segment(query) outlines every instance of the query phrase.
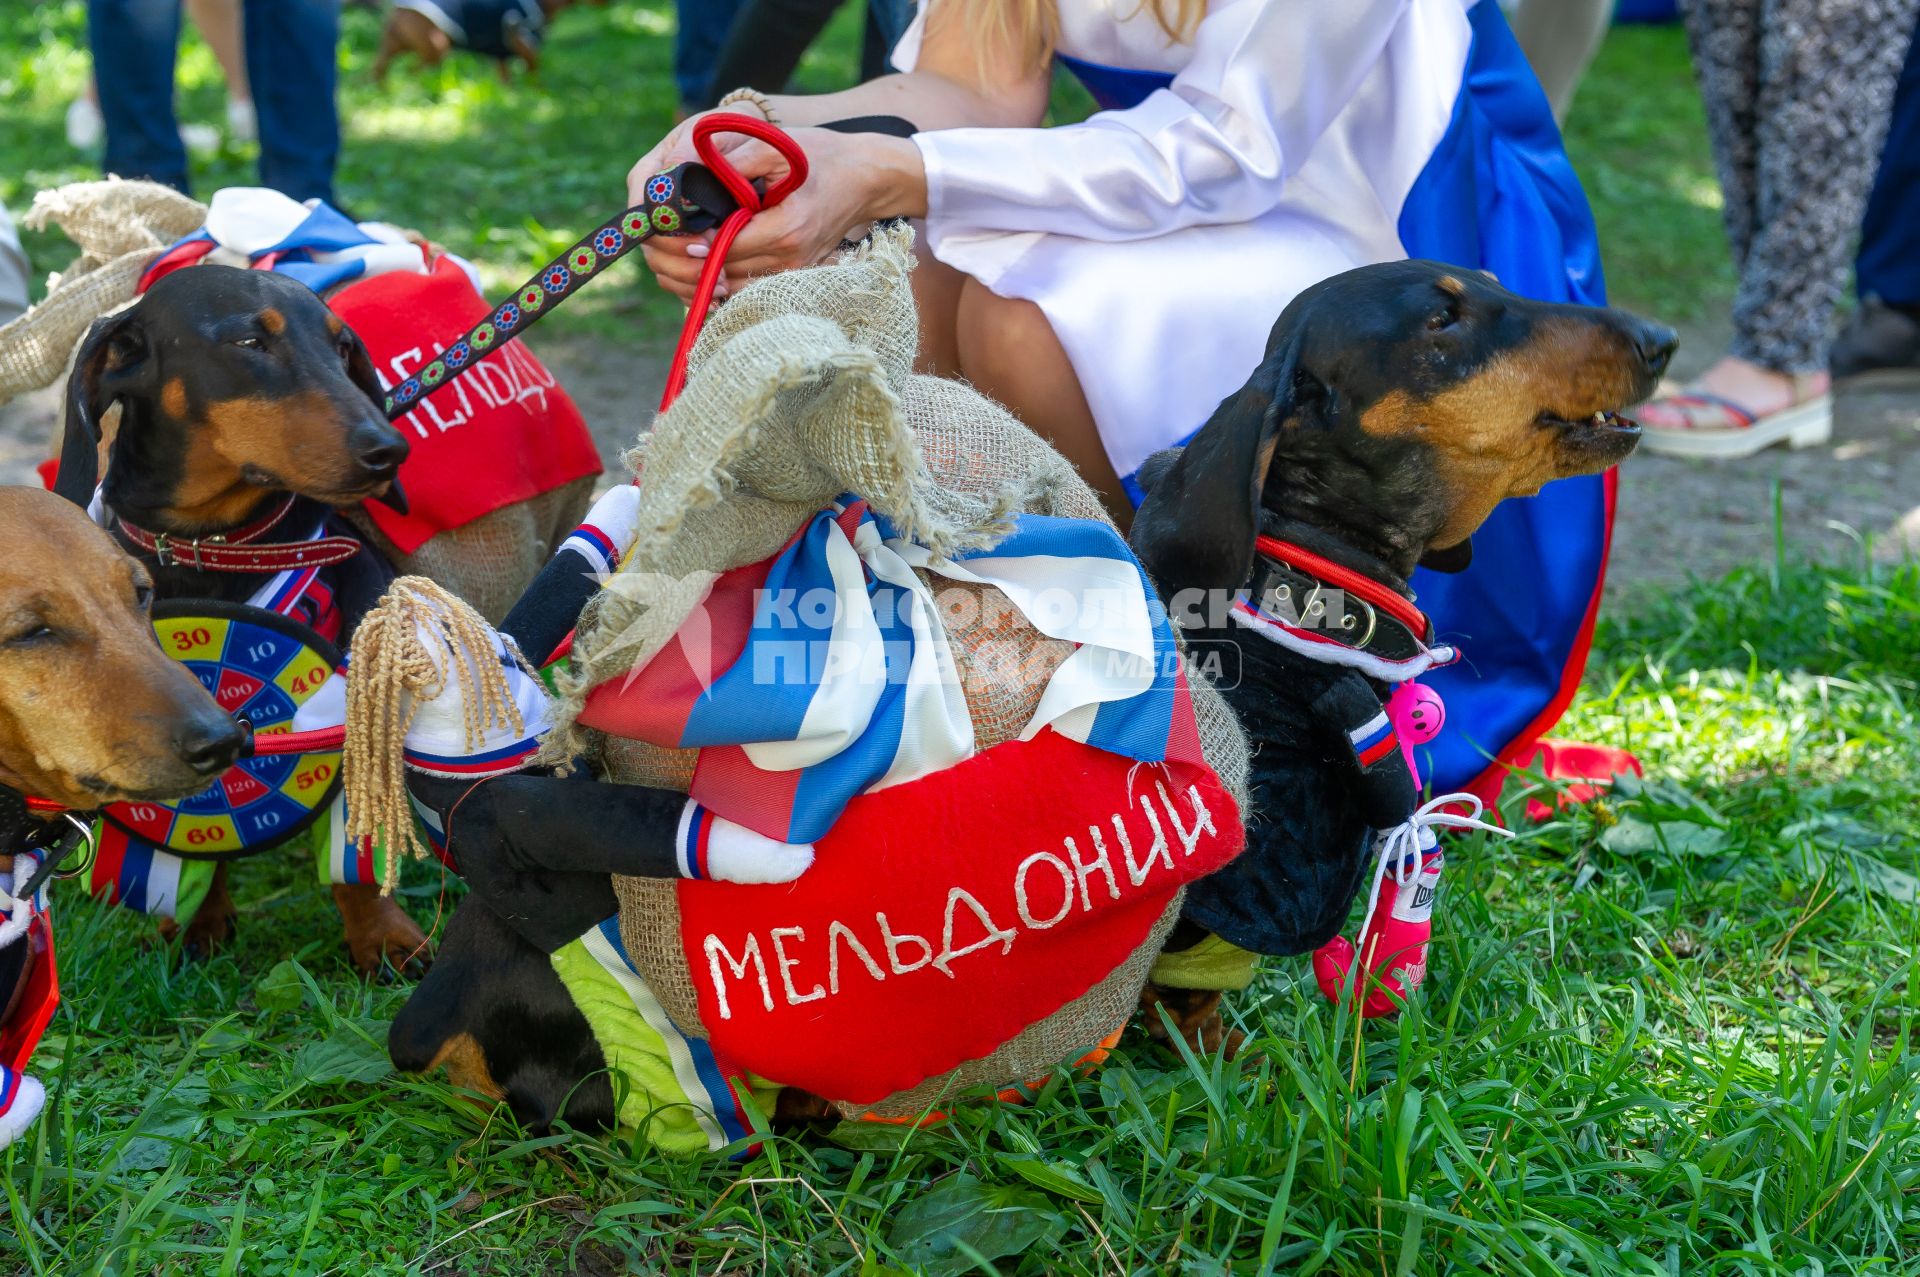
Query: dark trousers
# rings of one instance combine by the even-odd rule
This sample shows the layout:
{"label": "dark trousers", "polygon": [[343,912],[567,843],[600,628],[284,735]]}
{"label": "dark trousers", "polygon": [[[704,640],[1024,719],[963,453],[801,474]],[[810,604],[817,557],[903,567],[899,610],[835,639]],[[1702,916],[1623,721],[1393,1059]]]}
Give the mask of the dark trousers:
{"label": "dark trousers", "polygon": [[[295,198],[333,200],[333,175],[340,144],[335,89],[340,0],[243,0],[244,52],[259,124],[261,183]],[[174,74],[180,28],[180,0],[89,0],[89,35],[106,135],[105,172],[122,176],[146,178],[188,191],[188,169],[174,108]]]}
{"label": "dark trousers", "polygon": [[[784,91],[800,59],[841,5],[842,0],[749,0],[736,4],[705,4],[691,31],[686,21],[694,0],[682,0],[682,40],[676,49],[676,73],[684,103],[710,108],[722,94],[743,86],[774,94]],[[869,0],[862,52],[861,81],[889,72],[888,55],[914,15],[911,0]],[[683,73],[678,54],[695,46],[712,49],[701,74]],[[723,11],[730,19],[730,28],[722,26],[716,41],[712,29]]]}
{"label": "dark trousers", "polygon": [[1858,292],[1901,306],[1920,306],[1920,33],[1915,34],[1896,90],[1892,116],[1875,183],[1862,223],[1862,239],[1856,266]]}

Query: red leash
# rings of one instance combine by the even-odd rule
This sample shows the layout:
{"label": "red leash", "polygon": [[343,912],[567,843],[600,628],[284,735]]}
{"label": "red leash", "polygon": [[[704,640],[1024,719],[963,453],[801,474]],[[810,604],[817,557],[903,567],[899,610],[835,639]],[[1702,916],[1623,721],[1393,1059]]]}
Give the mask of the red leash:
{"label": "red leash", "polygon": [[[669,371],[660,406],[662,412],[671,406],[685,386],[688,358],[706,318],[728,254],[735,239],[755,214],[778,205],[808,178],[806,156],[787,134],[771,123],[741,114],[706,115],[694,123],[693,138],[697,155],[739,205],[717,229],[707,262],[700,276]],[[751,136],[775,148],[789,164],[789,174],[763,195],[716,150],[713,137],[724,132]]]}

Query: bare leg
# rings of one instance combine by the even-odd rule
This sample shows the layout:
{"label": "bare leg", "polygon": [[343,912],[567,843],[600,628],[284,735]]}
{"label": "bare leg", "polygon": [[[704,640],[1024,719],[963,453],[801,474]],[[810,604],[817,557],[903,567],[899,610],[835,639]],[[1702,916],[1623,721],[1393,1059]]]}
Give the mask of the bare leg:
{"label": "bare leg", "polygon": [[962,288],[956,320],[960,372],[979,389],[1005,406],[1064,455],[1101,497],[1118,526],[1125,532],[1132,518],[1132,506],[1102,444],[1096,424],[1071,363],[1043,311],[1032,302],[1000,297],[969,277]]}
{"label": "bare leg", "polygon": [[935,376],[956,377],[961,373],[957,337],[957,321],[963,286],[969,281],[967,276],[934,258],[922,242],[915,245],[916,265],[910,277],[920,323],[920,350],[916,370]]}
{"label": "bare leg", "polygon": [[251,101],[251,94],[242,47],[239,0],[186,0],[186,6],[196,27],[212,50],[223,71],[229,98],[238,101]]}

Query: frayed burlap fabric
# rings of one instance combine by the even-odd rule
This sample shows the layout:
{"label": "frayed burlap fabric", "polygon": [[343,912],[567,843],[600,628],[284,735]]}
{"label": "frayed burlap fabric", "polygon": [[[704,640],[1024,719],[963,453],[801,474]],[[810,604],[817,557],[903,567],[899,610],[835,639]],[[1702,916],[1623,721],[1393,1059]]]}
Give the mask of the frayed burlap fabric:
{"label": "frayed burlap fabric", "polygon": [[58,226],[80,251],[67,269],[52,277],[46,299],[0,329],[0,402],[53,383],[63,375],[76,345],[94,320],[132,301],[139,276],[160,251],[205,223],[207,207],[168,187],[149,182],[112,179],[73,184],[40,193],[21,221],[33,231]]}
{"label": "frayed burlap fabric", "polygon": [[[628,456],[643,488],[637,545],[578,626],[562,721],[571,721],[588,689],[643,664],[677,634],[718,574],[774,555],[804,520],[844,493],[856,493],[905,533],[939,552],[994,543],[1016,512],[1105,520],[1099,501],[1066,461],[1003,409],[966,385],[912,373],[918,330],[909,283],[911,232],[883,231],[835,264],[757,280],[714,313],[694,348],[686,390]],[[1040,636],[997,590],[923,575],[947,626],[981,749],[1017,737],[1069,647]],[[1179,904],[1177,900],[1136,955],[1086,994],[1025,1030],[991,1055],[862,1110],[904,1116],[957,1089],[1021,1083],[1083,1053],[1125,1021]],[[617,878],[622,934],[630,954],[676,1024],[700,1034],[695,991],[684,957],[675,887],[659,880]],[[563,727],[549,738],[550,757],[588,749],[616,780],[687,790],[695,754]],[[1193,694],[1206,757],[1245,810],[1246,747],[1237,725],[1217,695],[1200,683]]]}

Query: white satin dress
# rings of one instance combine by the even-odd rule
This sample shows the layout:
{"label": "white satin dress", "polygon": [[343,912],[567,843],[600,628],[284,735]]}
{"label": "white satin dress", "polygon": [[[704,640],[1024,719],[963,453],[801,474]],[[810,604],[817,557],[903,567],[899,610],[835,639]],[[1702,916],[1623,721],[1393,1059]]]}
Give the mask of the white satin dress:
{"label": "white satin dress", "polygon": [[[1073,363],[1115,470],[1127,480],[1150,453],[1185,440],[1257,366],[1273,321],[1303,287],[1356,265],[1415,256],[1491,270],[1514,291],[1545,300],[1603,303],[1604,287],[1592,219],[1541,91],[1493,0],[1211,0],[1190,43],[1172,43],[1142,0],[1059,0],[1059,58],[1106,108],[1083,123],[1052,128],[946,130],[916,136],[929,179],[925,239],[934,255],[1000,293],[1040,305]],[[1421,770],[1441,792],[1503,775],[1492,759],[1519,759],[1570,699],[1583,665],[1603,576],[1614,488],[1612,474],[1552,483],[1537,497],[1504,503],[1475,538],[1475,564],[1457,577],[1420,572],[1415,583],[1443,641],[1460,643],[1468,659],[1423,678],[1448,701],[1447,727],[1422,753]],[[912,69],[923,37],[925,7],[894,50],[895,66]]]}

